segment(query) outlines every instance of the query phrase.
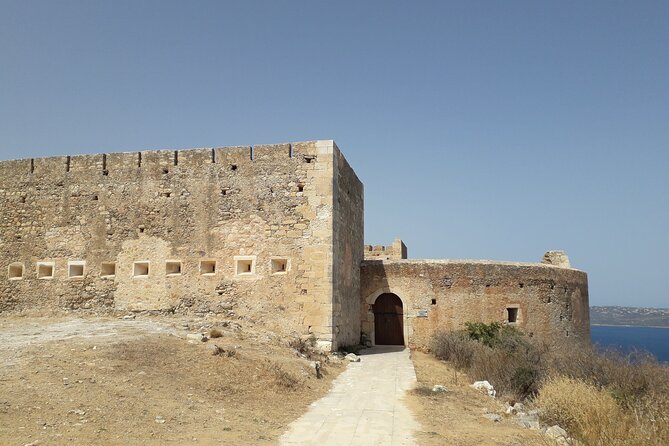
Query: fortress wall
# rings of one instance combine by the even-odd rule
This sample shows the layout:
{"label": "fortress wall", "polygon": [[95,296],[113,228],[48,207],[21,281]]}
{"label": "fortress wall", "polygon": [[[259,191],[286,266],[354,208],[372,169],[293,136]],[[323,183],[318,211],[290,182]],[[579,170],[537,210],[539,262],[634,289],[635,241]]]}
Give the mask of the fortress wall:
{"label": "fortress wall", "polygon": [[362,277],[361,308],[362,331],[373,337],[374,327],[373,302],[382,293],[389,292],[398,295],[404,304],[405,342],[413,346],[427,347],[434,332],[441,329],[455,330],[464,328],[465,322],[505,322],[508,316],[507,308],[517,308],[518,313],[516,325],[529,335],[553,343],[590,341],[587,276],[584,272],[573,269],[537,264],[524,264],[478,261],[437,261],[423,260],[373,261],[365,260],[361,270]]}
{"label": "fortress wall", "polygon": [[385,246],[381,245],[364,245],[364,260],[396,260],[407,259],[407,248],[401,239],[396,239],[392,245]]}
{"label": "fortress wall", "polygon": [[364,198],[363,185],[339,150],[335,147],[334,203],[333,260],[332,264],[334,284],[333,314],[337,346],[356,345],[360,342],[360,266],[363,258]]}
{"label": "fortress wall", "polygon": [[[311,332],[328,342],[332,337],[333,272],[329,262],[333,256],[333,141],[314,141],[291,144],[185,150],[166,150],[56,157],[0,162],[0,312],[17,311],[40,313],[73,309],[108,310],[151,310],[197,312],[225,312],[284,331]],[[53,267],[53,278],[38,278],[38,261]],[[70,262],[84,262],[83,277],[69,277],[71,272],[78,276],[79,265],[68,266]],[[23,277],[11,277],[23,265]],[[175,272],[176,262],[181,262],[181,272]],[[148,274],[140,271],[148,264]],[[241,271],[249,265],[252,271]]]}

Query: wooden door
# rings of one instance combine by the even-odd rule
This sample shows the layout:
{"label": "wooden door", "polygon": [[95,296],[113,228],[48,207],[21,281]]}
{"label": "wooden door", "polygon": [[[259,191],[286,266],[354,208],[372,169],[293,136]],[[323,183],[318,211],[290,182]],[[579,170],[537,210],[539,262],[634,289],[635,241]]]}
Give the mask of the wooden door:
{"label": "wooden door", "polygon": [[375,344],[380,345],[404,345],[403,326],[403,308],[401,300],[395,294],[389,293],[384,293],[379,296],[373,306],[374,319],[375,323]]}

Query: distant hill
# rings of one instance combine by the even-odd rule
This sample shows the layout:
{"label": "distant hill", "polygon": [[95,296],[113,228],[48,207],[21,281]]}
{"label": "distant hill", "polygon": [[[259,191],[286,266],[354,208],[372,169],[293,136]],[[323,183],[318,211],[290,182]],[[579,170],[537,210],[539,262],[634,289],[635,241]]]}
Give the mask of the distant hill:
{"label": "distant hill", "polygon": [[669,309],[632,307],[610,306],[594,306],[590,308],[590,320],[592,325],[644,326],[669,327]]}

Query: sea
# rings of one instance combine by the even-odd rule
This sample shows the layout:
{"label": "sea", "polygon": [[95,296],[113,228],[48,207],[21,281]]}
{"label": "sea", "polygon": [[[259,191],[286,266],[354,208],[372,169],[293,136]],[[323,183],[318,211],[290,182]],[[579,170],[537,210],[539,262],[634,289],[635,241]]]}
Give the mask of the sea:
{"label": "sea", "polygon": [[636,350],[646,351],[652,353],[660,361],[669,363],[669,328],[644,327],[634,326],[593,326],[591,328],[591,336],[593,343],[604,349],[612,348],[620,351],[626,353]]}

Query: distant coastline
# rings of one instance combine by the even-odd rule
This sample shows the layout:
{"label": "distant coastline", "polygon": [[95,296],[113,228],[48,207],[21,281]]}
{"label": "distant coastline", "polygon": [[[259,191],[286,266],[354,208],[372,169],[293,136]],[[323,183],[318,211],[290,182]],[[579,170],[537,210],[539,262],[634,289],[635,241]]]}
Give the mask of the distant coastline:
{"label": "distant coastline", "polygon": [[589,324],[592,326],[611,327],[637,327],[652,328],[665,329],[669,329],[669,326],[664,326],[642,325],[634,325],[628,324],[624,325],[620,324],[610,324],[594,323]]}
{"label": "distant coastline", "polygon": [[592,326],[610,326],[633,327],[642,327],[669,328],[669,309],[661,308],[632,307],[614,306],[592,306],[590,309],[590,320]]}

